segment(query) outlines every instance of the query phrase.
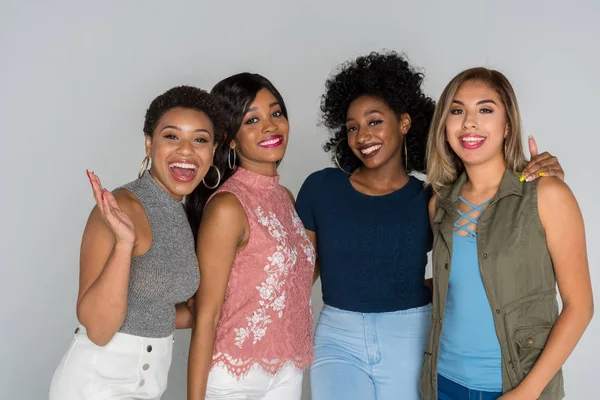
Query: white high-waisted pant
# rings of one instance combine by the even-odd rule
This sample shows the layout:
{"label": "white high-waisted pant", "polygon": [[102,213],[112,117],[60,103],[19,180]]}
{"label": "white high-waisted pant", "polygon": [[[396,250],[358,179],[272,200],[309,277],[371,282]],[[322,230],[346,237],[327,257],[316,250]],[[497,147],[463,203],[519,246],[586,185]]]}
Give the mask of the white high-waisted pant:
{"label": "white high-waisted pant", "polygon": [[76,329],[73,340],[55,372],[51,383],[49,396],[49,400],[158,400],[166,389],[168,373],[171,364],[173,344],[173,335],[166,338],[149,338],[117,333],[107,345],[102,347],[91,342],[82,326]]}
{"label": "white high-waisted pant", "polygon": [[274,376],[267,373],[260,367],[256,365],[245,375],[238,380],[235,376],[228,372],[224,366],[219,364],[215,365],[210,371],[207,385],[206,400],[300,400],[302,389],[302,379],[303,375],[302,371],[298,370],[293,364],[289,363],[282,367]]}

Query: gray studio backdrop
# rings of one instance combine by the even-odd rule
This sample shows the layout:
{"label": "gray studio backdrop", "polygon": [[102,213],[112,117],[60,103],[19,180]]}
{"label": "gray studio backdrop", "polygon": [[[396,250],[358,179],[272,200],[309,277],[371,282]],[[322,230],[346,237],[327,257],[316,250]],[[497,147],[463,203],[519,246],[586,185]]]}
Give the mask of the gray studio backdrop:
{"label": "gray studio backdrop", "polygon": [[[133,179],[145,153],[142,126],[145,109],[156,95],[175,85],[189,84],[208,89],[224,76],[243,71],[259,72],[270,78],[283,94],[290,112],[291,140],[281,171],[282,182],[296,194],[307,174],[331,164],[321,148],[327,134],[317,123],[319,99],[326,78],[338,63],[373,50],[390,49],[406,52],[415,65],[425,68],[427,93],[435,99],[452,76],[464,68],[481,65],[500,69],[511,79],[520,100],[526,133],[535,135],[541,148],[558,155],[585,216],[592,278],[597,289],[600,285],[598,270],[600,230],[597,154],[600,134],[598,120],[600,9],[598,1],[386,1],[246,2],[224,1],[105,1],[100,2],[0,0],[0,107],[1,151],[0,330],[0,400],[46,399],[49,380],[69,343],[76,323],[75,305],[78,281],[78,254],[81,234],[93,201],[84,169],[95,170],[109,189]],[[568,399],[599,398],[598,371],[600,325],[595,319],[565,367]],[[189,331],[178,332],[166,400],[184,400]],[[315,284],[313,300],[316,316],[322,304],[319,283]],[[304,399],[310,399],[307,381]]]}

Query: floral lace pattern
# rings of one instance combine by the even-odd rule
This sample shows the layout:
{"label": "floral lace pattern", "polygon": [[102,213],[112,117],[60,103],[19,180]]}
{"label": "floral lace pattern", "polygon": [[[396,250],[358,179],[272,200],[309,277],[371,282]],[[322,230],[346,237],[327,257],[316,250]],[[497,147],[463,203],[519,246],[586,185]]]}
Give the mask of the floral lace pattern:
{"label": "floral lace pattern", "polygon": [[288,235],[275,213],[269,212],[267,216],[260,205],[254,212],[259,223],[268,229],[269,234],[278,242],[275,253],[266,258],[270,262],[263,267],[267,275],[266,280],[256,287],[260,295],[259,308],[253,312],[252,317],[247,317],[247,327],[235,328],[236,335],[235,344],[241,349],[247,338],[252,337],[254,345],[265,336],[268,325],[273,321],[272,316],[268,314],[269,309],[273,310],[278,318],[282,318],[285,305],[285,290],[282,289],[289,270],[295,266],[297,258],[297,253],[296,249],[288,245],[287,240]]}
{"label": "floral lace pattern", "polygon": [[292,221],[296,229],[296,233],[300,234],[309,244],[302,244],[301,246],[306,256],[308,261],[313,265],[315,264],[316,258],[315,250],[306,232],[305,228],[298,215],[295,211],[292,214]]}
{"label": "floral lace pattern", "polygon": [[217,327],[212,365],[222,365],[238,379],[256,365],[269,374],[274,375],[285,365],[292,363],[299,371],[309,366],[313,359],[313,328],[312,309],[310,301],[315,252],[285,188],[278,184],[278,177],[264,176],[240,168],[216,192],[229,192],[235,195],[243,207],[249,222],[249,237],[245,248],[236,255],[231,270],[219,321]]}

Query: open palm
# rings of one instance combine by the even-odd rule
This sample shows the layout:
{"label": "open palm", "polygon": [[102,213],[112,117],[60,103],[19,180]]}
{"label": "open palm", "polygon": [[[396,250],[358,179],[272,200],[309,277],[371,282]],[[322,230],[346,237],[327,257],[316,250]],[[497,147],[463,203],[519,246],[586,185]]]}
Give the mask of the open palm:
{"label": "open palm", "polygon": [[133,244],[135,241],[135,232],[134,225],[131,219],[119,206],[113,194],[102,187],[99,177],[92,172],[87,172],[92,188],[94,197],[97,205],[105,222],[111,229],[117,242],[120,242]]}

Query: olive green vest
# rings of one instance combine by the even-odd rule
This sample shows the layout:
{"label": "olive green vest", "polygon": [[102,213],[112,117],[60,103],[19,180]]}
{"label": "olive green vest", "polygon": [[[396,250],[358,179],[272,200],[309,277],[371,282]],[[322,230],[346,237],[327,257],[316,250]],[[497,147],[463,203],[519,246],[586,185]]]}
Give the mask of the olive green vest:
{"label": "olive green vest", "polygon": [[[477,234],[478,257],[482,279],[494,319],[496,333],[501,347],[503,392],[513,389],[520,383],[531,369],[543,350],[549,334],[558,316],[556,284],[552,261],[546,244],[545,233],[539,217],[537,193],[537,181],[530,183],[519,183],[519,176],[507,170],[504,175],[498,191],[479,220]],[[440,341],[451,267],[453,224],[457,219],[458,195],[467,178],[464,172],[454,185],[444,188],[438,195],[433,223],[434,240],[433,249],[433,304],[431,331],[425,353],[419,386],[423,400],[437,400],[437,369]],[[548,400],[562,400],[564,396],[563,371],[559,371],[550,382],[539,399]]]}

